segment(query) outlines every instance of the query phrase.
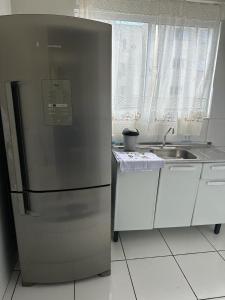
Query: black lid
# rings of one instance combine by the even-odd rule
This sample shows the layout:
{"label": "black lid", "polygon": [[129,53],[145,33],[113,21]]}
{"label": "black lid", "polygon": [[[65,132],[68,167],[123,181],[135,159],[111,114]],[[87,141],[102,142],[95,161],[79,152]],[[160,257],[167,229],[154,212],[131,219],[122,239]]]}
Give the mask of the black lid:
{"label": "black lid", "polygon": [[124,128],[122,134],[128,136],[138,136],[139,135],[139,131],[137,129],[133,130],[127,129],[129,128]]}

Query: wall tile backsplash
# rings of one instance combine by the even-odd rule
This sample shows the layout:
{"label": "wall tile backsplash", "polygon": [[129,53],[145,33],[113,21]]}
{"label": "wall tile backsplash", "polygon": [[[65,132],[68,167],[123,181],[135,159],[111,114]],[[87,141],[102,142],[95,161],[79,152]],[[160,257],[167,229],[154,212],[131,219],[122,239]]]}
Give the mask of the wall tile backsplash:
{"label": "wall tile backsplash", "polygon": [[212,142],[215,146],[224,147],[225,147],[225,119],[210,119],[209,122],[208,130],[207,141],[208,141]]}

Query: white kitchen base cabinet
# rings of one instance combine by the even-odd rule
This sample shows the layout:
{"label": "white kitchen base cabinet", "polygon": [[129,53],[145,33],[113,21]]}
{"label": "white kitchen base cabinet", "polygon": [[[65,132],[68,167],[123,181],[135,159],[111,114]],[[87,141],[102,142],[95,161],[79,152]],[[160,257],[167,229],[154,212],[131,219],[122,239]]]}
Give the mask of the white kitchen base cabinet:
{"label": "white kitchen base cabinet", "polygon": [[153,225],[158,184],[159,170],[148,171],[138,172],[121,172],[118,166],[116,182],[115,193],[114,231],[140,230],[151,229],[153,228]]}
{"label": "white kitchen base cabinet", "polygon": [[198,193],[192,224],[195,225],[201,225],[210,224],[225,223],[225,181],[219,181],[201,180]]}
{"label": "white kitchen base cabinet", "polygon": [[113,240],[117,241],[119,231],[140,230],[146,230],[156,228],[181,227],[200,225],[215,224],[214,234],[218,234],[220,230],[221,224],[225,223],[225,162],[197,163],[192,162],[166,163],[164,167],[160,170],[136,172],[121,172],[119,164],[113,159],[112,193],[113,205]]}
{"label": "white kitchen base cabinet", "polygon": [[192,216],[198,188],[200,175],[202,167],[202,164],[188,164],[169,164],[164,167],[161,171],[159,183],[158,194],[156,208],[154,227],[157,228],[171,227],[190,226],[191,224]]}
{"label": "white kitchen base cabinet", "polygon": [[199,186],[193,218],[192,225],[197,225],[216,224],[225,223],[225,163],[210,163],[208,164],[204,164],[201,178]]}

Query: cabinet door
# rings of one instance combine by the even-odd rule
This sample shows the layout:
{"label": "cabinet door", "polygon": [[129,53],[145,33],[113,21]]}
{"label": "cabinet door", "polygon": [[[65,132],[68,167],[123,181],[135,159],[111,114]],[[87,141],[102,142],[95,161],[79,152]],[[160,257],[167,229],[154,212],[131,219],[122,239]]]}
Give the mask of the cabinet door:
{"label": "cabinet door", "polygon": [[130,230],[136,230],[153,229],[153,224],[156,198],[158,182],[159,172],[158,170],[141,172],[131,172],[123,173],[118,170],[117,177],[116,187],[115,204],[115,212],[114,229],[115,231]]}
{"label": "cabinet door", "polygon": [[199,181],[202,165],[200,164],[177,164],[175,165],[166,165],[161,171],[158,194],[154,226],[155,228],[172,227],[186,226],[190,226],[194,207],[195,200],[197,192]]}
{"label": "cabinet door", "polygon": [[225,180],[209,180],[201,180],[199,187],[193,218],[192,224],[195,225],[213,224],[220,223],[225,223]]}

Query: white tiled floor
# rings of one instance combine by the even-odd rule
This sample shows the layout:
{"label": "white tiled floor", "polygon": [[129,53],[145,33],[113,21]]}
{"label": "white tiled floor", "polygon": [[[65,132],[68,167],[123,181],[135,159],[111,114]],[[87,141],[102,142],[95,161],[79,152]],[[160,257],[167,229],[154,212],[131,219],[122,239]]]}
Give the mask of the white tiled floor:
{"label": "white tiled floor", "polygon": [[120,236],[121,236],[121,240],[124,248],[125,254],[127,259],[141,258],[146,257],[165,256],[171,254],[169,249],[168,248],[159,231],[157,230],[151,230],[149,231],[138,231],[122,232]]}
{"label": "white tiled floor", "polygon": [[18,282],[13,296],[13,300],[63,300],[61,299],[68,300],[74,300],[74,283],[59,284],[51,285],[35,285],[31,287],[22,287],[21,282],[21,277]]}
{"label": "white tiled floor", "polygon": [[116,243],[112,242],[111,245],[111,259],[112,261],[121,260],[125,260],[125,258],[121,244],[120,240]]}
{"label": "white tiled floor", "polygon": [[220,255],[224,258],[225,261],[225,251],[219,251]]}
{"label": "white tiled floor", "polygon": [[225,262],[220,255],[216,252],[211,252],[209,253],[200,253],[178,256],[176,258],[187,279],[191,285],[196,294],[199,299],[211,298],[216,297],[220,297],[225,295]]}
{"label": "white tiled floor", "polygon": [[149,231],[133,232],[125,232],[121,233],[121,242],[116,243],[112,243],[112,273],[110,277],[101,278],[97,277],[72,283],[57,285],[37,285],[30,287],[22,287],[19,275],[19,271],[14,271],[13,275],[3,300],[75,300],[166,300],[176,300],[215,299],[225,300],[225,226],[223,226],[219,235],[214,235],[212,226],[202,226],[204,227],[190,228],[166,229]]}
{"label": "white tiled floor", "polygon": [[175,228],[165,229],[161,230],[162,233],[171,250],[174,255],[179,254],[202,252],[215,251],[215,250],[204,237],[196,228],[190,227],[186,227],[188,228]]}
{"label": "white tiled floor", "polygon": [[199,226],[198,228],[202,233],[209,241],[217,250],[225,250],[225,226],[223,226],[222,225],[221,230],[219,235],[215,235],[213,232],[213,226]]}
{"label": "white tiled floor", "polygon": [[133,281],[137,297],[140,300],[150,299],[159,300],[165,299],[170,300],[181,300],[179,299],[188,300],[192,300],[196,299],[184,277],[172,256],[167,257],[160,257],[143,259],[131,260],[130,259],[128,263]]}
{"label": "white tiled floor", "polygon": [[112,262],[111,271],[112,272],[111,277],[99,278],[95,278],[87,280],[83,280],[75,283],[75,299],[84,300],[92,299],[95,300],[101,300],[99,299],[106,300],[106,299],[113,300],[135,300],[135,298],[131,282],[128,271],[127,266],[125,261],[115,261],[117,262]]}
{"label": "white tiled floor", "polygon": [[11,278],[6,291],[4,295],[3,300],[10,300],[12,299],[12,295],[13,295],[16,284],[20,275],[20,272],[16,270],[14,270],[11,276]]}

